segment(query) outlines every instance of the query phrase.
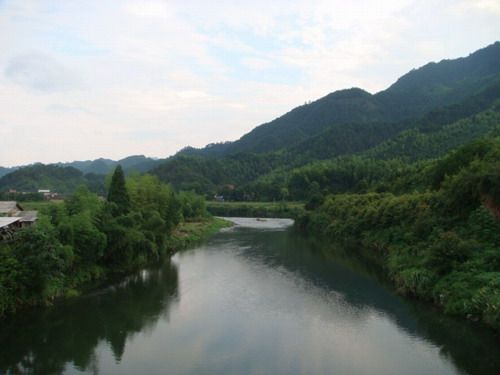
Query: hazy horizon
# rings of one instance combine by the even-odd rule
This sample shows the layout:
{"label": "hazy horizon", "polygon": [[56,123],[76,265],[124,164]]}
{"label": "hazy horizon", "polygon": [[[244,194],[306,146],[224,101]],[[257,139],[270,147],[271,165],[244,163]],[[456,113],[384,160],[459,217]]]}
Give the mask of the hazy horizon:
{"label": "hazy horizon", "polygon": [[39,162],[49,163],[106,158],[117,160],[134,154],[164,158],[187,146],[202,147],[209,143],[235,140],[259,125],[275,118],[297,106],[337,90],[358,87],[373,93],[386,89],[402,75],[429,62],[466,56],[495,42],[500,34],[500,4],[496,1],[477,1],[364,1],[349,5],[339,1],[256,2],[251,5],[225,1],[209,4],[205,2],[133,1],[39,3],[35,1],[0,1],[0,38],[3,47],[0,51],[0,165],[5,167]]}

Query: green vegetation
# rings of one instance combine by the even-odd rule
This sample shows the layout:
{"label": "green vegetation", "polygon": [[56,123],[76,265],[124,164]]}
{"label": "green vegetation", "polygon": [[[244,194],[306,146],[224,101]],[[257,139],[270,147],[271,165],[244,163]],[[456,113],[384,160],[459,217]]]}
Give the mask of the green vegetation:
{"label": "green vegetation", "polygon": [[[189,148],[184,153],[208,156],[222,156],[240,153],[263,153],[286,149],[317,135],[329,128],[337,129],[339,134],[346,124],[365,124],[377,122],[399,122],[416,120],[436,109],[460,103],[478,94],[491,85],[500,83],[500,41],[475,52],[468,57],[428,64],[418,69],[414,69],[400,78],[390,88],[373,95],[359,88],[337,91],[311,103],[299,107],[270,122],[257,127],[236,142],[210,145],[200,150]],[[471,115],[470,111],[461,112],[461,105],[457,107],[449,110],[461,118]],[[486,109],[480,99],[470,105],[474,113]],[[363,137],[362,130],[353,131],[354,138]],[[448,117],[447,123],[457,121]],[[498,97],[495,93],[491,95]]]}
{"label": "green vegetation", "polygon": [[251,217],[274,218],[291,218],[298,217],[303,212],[304,204],[297,202],[213,202],[207,202],[207,209],[212,215],[228,217]]}
{"label": "green vegetation", "polygon": [[[398,194],[370,192],[362,194],[347,193],[327,196],[319,206],[303,215],[297,222],[298,226],[308,232],[322,235],[334,241],[353,243],[362,248],[371,249],[373,257],[383,264],[400,292],[430,301],[442,307],[446,313],[461,315],[485,322],[500,331],[500,137],[492,140],[477,140],[451,153],[436,162],[428,162],[418,173],[421,181],[428,181],[424,191],[416,192],[409,185],[407,192]],[[392,177],[388,176],[387,184],[391,183]]]}
{"label": "green vegetation", "polygon": [[385,137],[399,127],[395,125],[388,127],[383,124],[366,124],[360,127],[359,136],[347,137],[355,126],[346,126],[339,136],[337,130],[330,130],[284,151],[260,154],[238,154],[219,158],[181,155],[172,158],[151,172],[180,190],[191,189],[210,198],[217,193],[223,195],[226,199],[240,201],[274,201],[307,199],[311,186],[315,182],[319,184],[323,194],[353,191],[359,192],[372,190],[383,191],[394,189],[378,182],[401,178],[411,173],[415,178],[415,185],[419,177],[415,171],[420,165],[409,163],[443,156],[447,152],[476,138],[487,135],[493,137],[500,134],[500,106],[490,98],[493,103],[491,108],[460,119],[448,113],[448,107],[427,116],[412,127],[382,142]]}
{"label": "green vegetation", "polygon": [[140,155],[133,155],[117,161],[101,158],[95,160],[77,161],[66,163],[58,163],[59,166],[76,168],[85,174],[93,174],[106,175],[113,172],[114,169],[119,165],[121,166],[126,174],[133,172],[139,173],[146,172],[155,166],[158,162],[157,160]]}
{"label": "green vegetation", "polygon": [[39,193],[26,193],[24,194],[8,192],[0,192],[0,201],[8,201],[29,202],[43,202],[45,198],[44,198],[43,194]]}
{"label": "green vegetation", "polygon": [[171,238],[169,242],[169,246],[175,249],[185,248],[192,245],[200,242],[223,228],[230,227],[234,224],[221,218],[207,218],[202,220],[190,221],[185,221],[179,224],[172,234]]}
{"label": "green vegetation", "polygon": [[[122,167],[125,174],[144,173],[148,171],[159,164],[160,160],[151,159],[141,155],[127,157],[118,161],[106,159],[98,159],[91,161],[78,161],[67,163],[59,163],[50,165],[46,165],[39,163],[32,165],[20,167],[6,168],[0,167],[0,192],[6,191],[13,188],[19,192],[27,192],[31,193],[35,192],[39,189],[49,189],[60,194],[64,195],[73,193],[80,185],[85,185],[92,191],[100,195],[105,195],[105,176],[113,172],[118,165]],[[0,199],[25,200],[37,200],[36,196],[29,196],[29,194],[11,194],[7,197],[7,193],[0,193],[0,195]]]}
{"label": "green vegetation", "polygon": [[57,297],[77,295],[83,286],[102,280],[111,275],[127,273],[167,256],[174,250],[189,243],[207,233],[221,227],[222,223],[210,218],[204,208],[203,199],[190,193],[177,194],[168,186],[161,183],[156,177],[148,175],[131,177],[125,181],[122,169],[118,167],[112,178],[107,201],[103,200],[83,186],[62,203],[34,202],[25,206],[41,209],[41,217],[36,225],[20,230],[13,241],[0,244],[0,316],[16,310],[21,306],[47,303]]}
{"label": "green vegetation", "polygon": [[0,191],[6,191],[10,189],[14,189],[20,192],[36,192],[40,189],[46,189],[63,194],[68,194],[74,192],[79,186],[84,185],[89,186],[95,193],[103,193],[104,187],[104,176],[89,174],[85,175],[80,171],[72,167],[63,167],[52,165],[35,164],[35,165],[20,168],[0,178]]}

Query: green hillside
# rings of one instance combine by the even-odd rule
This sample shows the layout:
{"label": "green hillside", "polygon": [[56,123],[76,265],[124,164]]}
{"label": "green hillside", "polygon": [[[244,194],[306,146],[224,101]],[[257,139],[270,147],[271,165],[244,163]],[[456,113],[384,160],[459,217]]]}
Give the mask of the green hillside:
{"label": "green hillside", "polygon": [[447,313],[458,315],[488,324],[500,331],[500,137],[489,137],[471,142],[435,161],[426,161],[417,166],[400,166],[401,170],[379,174],[377,184],[386,187],[387,191],[372,191],[358,192],[354,189],[346,190],[343,194],[325,195],[320,191],[317,196],[311,196],[306,206],[309,210],[298,222],[299,228],[317,236],[323,236],[354,251],[362,251],[372,261],[380,264],[401,293],[430,301],[439,306]]}
{"label": "green hillside", "polygon": [[335,126],[341,131],[345,124],[383,122],[397,122],[420,118],[430,111],[443,106],[458,103],[476,94],[487,86],[500,81],[500,42],[497,42],[466,57],[453,60],[444,60],[438,63],[431,63],[405,74],[386,90],[373,95],[359,88],[337,91],[313,102],[299,107],[270,122],[257,127],[235,142],[215,145],[199,150],[190,148],[185,151],[191,154],[219,156],[243,152],[268,152],[283,149],[319,134],[327,128]]}
{"label": "green hillside", "polygon": [[72,167],[63,167],[52,165],[35,164],[35,165],[20,168],[0,178],[0,191],[6,191],[13,188],[19,192],[35,192],[40,189],[49,189],[54,192],[65,194],[74,192],[79,186],[84,185],[94,186],[95,191],[102,190],[104,179],[93,175],[85,175],[77,169]]}

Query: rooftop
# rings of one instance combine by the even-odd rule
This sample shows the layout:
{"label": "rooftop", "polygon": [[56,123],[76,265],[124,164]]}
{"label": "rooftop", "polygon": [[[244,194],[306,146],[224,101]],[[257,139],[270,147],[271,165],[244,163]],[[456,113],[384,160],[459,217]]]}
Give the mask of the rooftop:
{"label": "rooftop", "polygon": [[18,205],[16,201],[0,201],[0,214],[7,214],[13,211],[18,211],[22,210],[21,206]]}
{"label": "rooftop", "polygon": [[36,211],[21,211],[16,214],[16,217],[20,218],[20,222],[33,222],[37,220],[38,218],[38,212]]}
{"label": "rooftop", "polygon": [[0,228],[6,227],[16,222],[21,220],[21,218],[19,217],[0,217]]}

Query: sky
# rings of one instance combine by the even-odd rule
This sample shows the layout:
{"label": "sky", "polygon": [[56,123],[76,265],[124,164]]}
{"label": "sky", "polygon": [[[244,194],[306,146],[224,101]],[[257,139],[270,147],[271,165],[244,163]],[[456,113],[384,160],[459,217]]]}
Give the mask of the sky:
{"label": "sky", "polygon": [[186,146],[202,147],[208,143],[235,140],[258,125],[270,121],[297,106],[342,88],[359,87],[373,93],[385,89],[403,74],[428,62],[465,56],[500,39],[500,0],[479,0],[301,1],[263,0],[241,1],[153,0],[149,1],[77,0],[0,0],[0,166],[92,159],[103,157],[117,159],[136,154],[165,158]]}

